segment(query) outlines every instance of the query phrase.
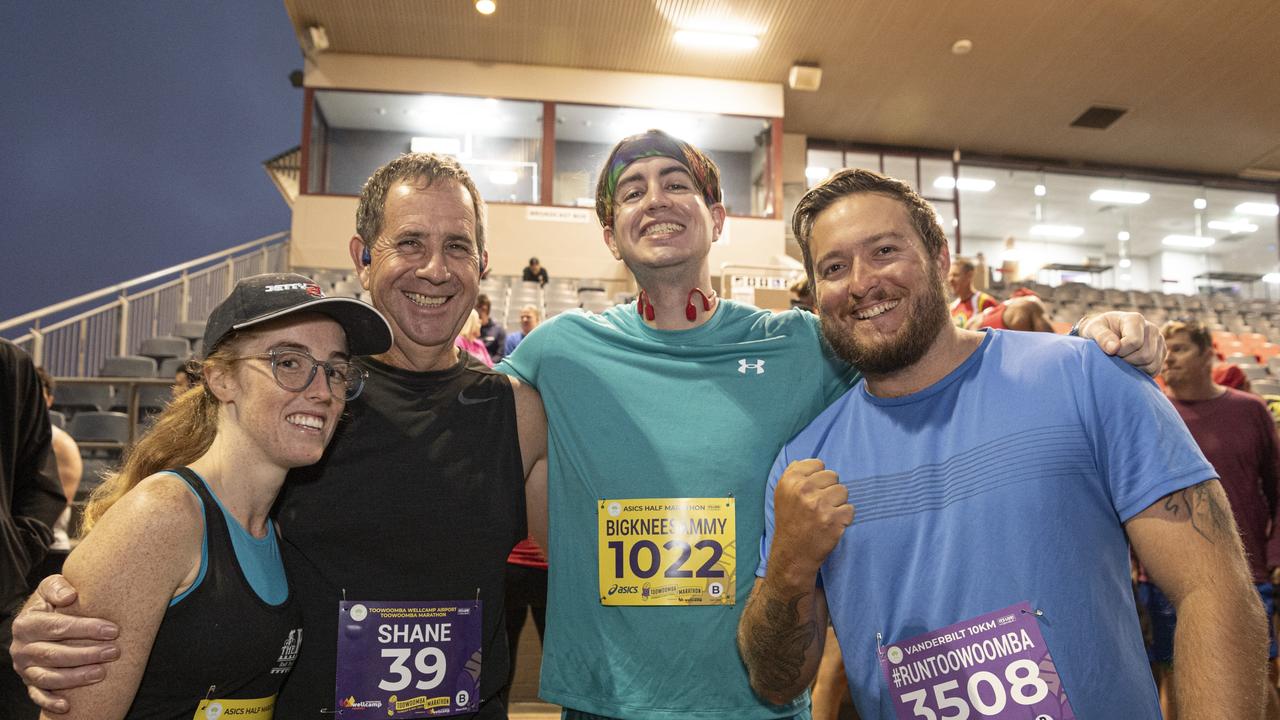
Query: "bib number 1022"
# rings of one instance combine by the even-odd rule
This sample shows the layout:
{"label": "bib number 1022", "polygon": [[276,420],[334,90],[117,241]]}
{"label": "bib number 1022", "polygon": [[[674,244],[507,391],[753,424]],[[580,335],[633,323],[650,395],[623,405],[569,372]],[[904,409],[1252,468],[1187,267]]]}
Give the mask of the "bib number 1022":
{"label": "bib number 1022", "polygon": [[[389,670],[393,678],[380,680],[378,685],[379,689],[389,692],[398,692],[408,688],[411,682],[416,689],[425,691],[434,689],[444,680],[446,668],[445,654],[437,647],[423,647],[415,653],[409,648],[383,648],[380,655],[384,658],[392,658]],[[407,666],[411,658],[414,667],[422,679],[415,680],[413,671]]]}
{"label": "bib number 1022", "polygon": [[[679,540],[669,540],[661,546],[670,554],[674,554],[662,569],[662,577],[667,578],[721,578],[725,576],[724,570],[715,567],[722,557],[723,548],[720,542],[710,539],[704,539],[692,544]],[[639,540],[631,545],[628,552],[623,541],[610,541],[606,544],[614,553],[614,578],[623,578],[627,568],[636,578],[647,579],[653,577],[663,564],[663,554],[655,542],[648,540]],[[696,550],[700,555],[709,550],[704,561],[694,569],[686,568]]]}
{"label": "bib number 1022", "polygon": [[1035,662],[1021,658],[1009,664],[1004,671],[1004,681],[991,671],[980,671],[970,675],[964,688],[960,688],[960,681],[955,679],[933,685],[931,704],[928,690],[922,688],[902,695],[902,701],[912,704],[912,717],[928,720],[966,720],[971,717],[971,710],[985,717],[997,716],[1004,711],[1010,701],[1018,705],[1031,706],[1047,697],[1049,690]]}

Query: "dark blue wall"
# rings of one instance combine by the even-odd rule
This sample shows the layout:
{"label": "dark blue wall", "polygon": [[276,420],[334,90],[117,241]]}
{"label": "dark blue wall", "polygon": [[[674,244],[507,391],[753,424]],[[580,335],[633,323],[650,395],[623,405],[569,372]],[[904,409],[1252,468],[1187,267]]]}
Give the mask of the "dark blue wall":
{"label": "dark blue wall", "polygon": [[176,2],[43,0],[0,3],[0,244],[0,320],[289,227],[289,210],[263,170],[260,162],[300,142],[302,91],[289,85],[288,72],[302,67],[302,56],[280,0],[220,0],[216,2]]}

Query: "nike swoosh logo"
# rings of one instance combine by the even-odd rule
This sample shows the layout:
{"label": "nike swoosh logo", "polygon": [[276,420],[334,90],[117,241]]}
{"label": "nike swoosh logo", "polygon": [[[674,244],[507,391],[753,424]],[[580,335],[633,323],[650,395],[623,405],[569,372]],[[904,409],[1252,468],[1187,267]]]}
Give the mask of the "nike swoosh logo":
{"label": "nike swoosh logo", "polygon": [[461,391],[458,396],[459,403],[465,405],[473,405],[488,402],[497,399],[493,396],[480,398],[472,398],[465,396],[464,391]]}

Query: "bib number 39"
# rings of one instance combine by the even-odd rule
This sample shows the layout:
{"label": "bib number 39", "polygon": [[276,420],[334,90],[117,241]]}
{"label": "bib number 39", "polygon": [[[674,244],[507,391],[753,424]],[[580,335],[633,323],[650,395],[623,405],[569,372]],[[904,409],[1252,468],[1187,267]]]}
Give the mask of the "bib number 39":
{"label": "bib number 39", "polygon": [[[420,648],[416,653],[407,648],[385,648],[381,650],[381,657],[391,659],[389,670],[391,678],[381,680],[378,684],[379,689],[390,692],[399,692],[409,687],[411,683],[415,689],[424,691],[436,688],[444,679],[448,662],[443,651],[435,647]],[[414,667],[420,679],[415,680],[415,674],[406,666],[412,654]]]}
{"label": "bib number 39", "polygon": [[912,704],[913,717],[928,720],[968,720],[974,710],[980,716],[991,717],[998,716],[1012,703],[1024,706],[1032,706],[1045,699],[1049,693],[1049,686],[1040,676],[1040,668],[1029,659],[1019,659],[1006,666],[1002,678],[989,671],[979,671],[968,677],[965,688],[961,688],[959,680],[951,680],[933,685],[930,692],[924,688],[903,694],[902,699]]}

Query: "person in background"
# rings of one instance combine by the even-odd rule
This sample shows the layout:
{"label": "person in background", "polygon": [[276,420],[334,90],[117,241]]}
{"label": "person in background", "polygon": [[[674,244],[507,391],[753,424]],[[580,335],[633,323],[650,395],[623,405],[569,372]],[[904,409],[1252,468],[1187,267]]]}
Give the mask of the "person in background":
{"label": "person in background", "polygon": [[14,671],[9,651],[10,625],[18,607],[29,591],[28,575],[44,558],[52,541],[51,528],[67,504],[52,446],[51,425],[38,374],[29,355],[11,342],[0,338],[0,688],[0,707],[21,720],[36,717],[38,710],[28,699],[27,691]]}
{"label": "person in background", "polygon": [[812,289],[811,285],[807,276],[803,276],[792,284],[789,288],[791,295],[790,305],[793,308],[814,312],[814,303]]}
{"label": "person in background", "polygon": [[173,384],[171,388],[172,395],[175,399],[180,396],[193,386],[199,383],[199,374],[198,363],[193,363],[189,361],[175,370]]}
{"label": "person in background", "polygon": [[954,323],[960,327],[965,327],[971,318],[996,305],[998,301],[987,293],[975,290],[973,284],[975,273],[975,266],[971,261],[961,258],[956,258],[947,274],[947,281],[954,298],[950,306],[950,313]]}
{"label": "person in background", "polygon": [[[1212,369],[1216,360],[1210,329],[1195,321],[1172,321],[1161,327],[1168,349],[1163,374],[1166,393],[1202,451],[1218,473],[1248,558],[1251,575],[1268,618],[1275,616],[1274,587],[1280,579],[1280,445],[1270,412],[1260,397],[1216,383]],[[1172,637],[1177,626],[1176,616],[1158,585],[1148,583],[1148,587],[1140,589],[1145,597],[1157,638]],[[1163,696],[1177,697],[1176,687],[1169,690],[1177,676],[1167,665],[1179,662],[1165,642],[1153,645],[1153,661]],[[1270,635],[1269,653],[1271,676],[1267,691],[1267,720],[1280,719],[1280,701],[1275,688],[1275,663],[1277,648],[1274,627],[1268,622]],[[1166,720],[1174,720],[1178,713],[1176,701],[1165,713]],[[1239,368],[1232,365],[1239,377],[1244,378]]]}
{"label": "person in background", "polygon": [[509,697],[516,672],[517,657],[520,638],[527,617],[531,614],[541,644],[545,632],[548,582],[548,566],[546,557],[541,548],[532,537],[519,541],[508,557],[507,563],[505,605],[507,638],[511,662],[504,697]]}
{"label": "person in background", "polygon": [[522,278],[523,282],[538,282],[541,286],[545,286],[549,279],[547,271],[540,263],[537,257],[531,257],[527,266],[523,269]]}
{"label": "person in background", "polygon": [[492,368],[494,364],[485,345],[481,340],[480,321],[478,312],[473,309],[456,340],[455,345],[468,353],[487,367]]}
{"label": "person in background", "polygon": [[507,332],[503,326],[492,319],[491,314],[491,301],[487,295],[482,294],[477,297],[476,310],[479,316],[480,326],[480,339],[484,344],[493,363],[499,362],[505,351]]}
{"label": "person in background", "polygon": [[1031,291],[1020,287],[1009,300],[999,302],[971,318],[965,326],[969,329],[978,330],[988,328],[1033,332],[1054,332],[1048,312],[1040,298]]}
{"label": "person in background", "polygon": [[540,324],[540,313],[537,307],[533,305],[525,305],[520,310],[520,330],[507,335],[503,355],[510,355],[527,335]]}
{"label": "person in background", "polygon": [[1212,372],[1212,382],[1221,386],[1247,393],[1252,393],[1252,387],[1250,381],[1240,366],[1234,363],[1219,363],[1214,365]]}
{"label": "person in background", "polygon": [[[68,533],[71,513],[70,503],[75,499],[83,471],[83,463],[78,444],[67,432],[56,426],[51,426],[52,434],[52,446],[58,468],[58,474],[67,501],[67,505],[55,523],[52,529],[54,540],[50,547],[51,557],[59,553],[63,559],[71,549]],[[47,407],[52,407],[56,382],[44,369],[37,367],[37,373],[41,381],[44,400]],[[41,578],[61,570],[61,563],[50,564],[46,562],[35,575]]]}

